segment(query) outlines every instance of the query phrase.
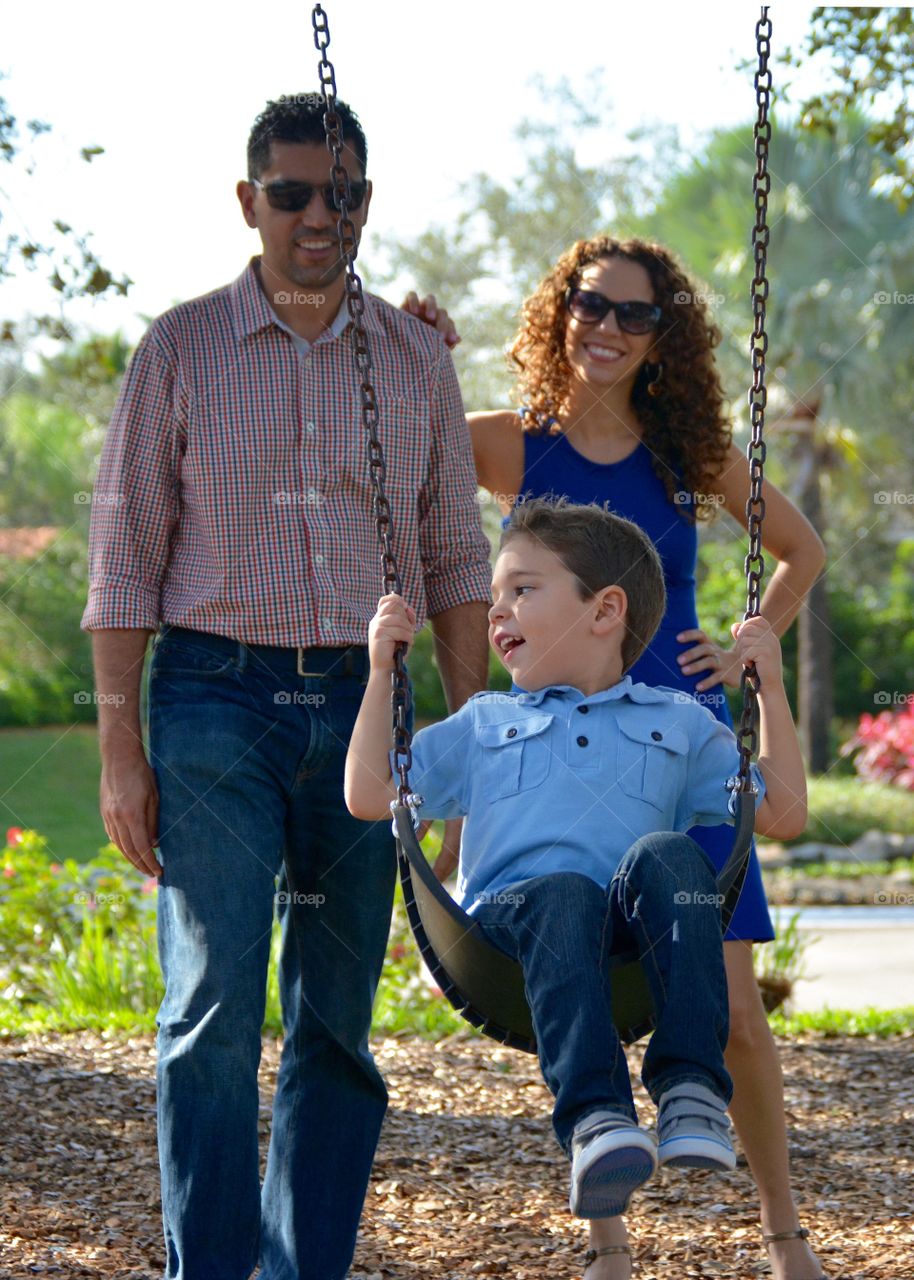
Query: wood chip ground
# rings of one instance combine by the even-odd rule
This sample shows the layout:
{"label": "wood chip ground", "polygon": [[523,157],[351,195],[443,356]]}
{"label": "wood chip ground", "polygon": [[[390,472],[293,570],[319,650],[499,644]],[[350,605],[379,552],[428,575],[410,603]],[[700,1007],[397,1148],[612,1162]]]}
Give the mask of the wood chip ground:
{"label": "wood chip ground", "polygon": [[[569,1280],[582,1275],[586,1228],[567,1212],[567,1167],[550,1133],[549,1098],[532,1058],[463,1037],[436,1044],[415,1039],[380,1041],[375,1050],[391,1090],[391,1102],[366,1204],[352,1280],[474,1280],[478,1277]],[[163,1273],[155,1139],[153,1049],[150,1037],[123,1040],[81,1034],[0,1041],[0,1277],[6,1280],[35,1276],[88,1280],[156,1280]],[[842,1039],[782,1042],[793,1170],[805,1222],[831,1280],[914,1280],[914,1038],[883,1041]],[[743,1159],[731,1176],[663,1170],[636,1198],[629,1220],[638,1278],[732,1277],[751,1280],[770,1274],[759,1240],[754,1188]],[[263,1056],[261,1126],[265,1150],[279,1046],[267,1040]],[[643,1121],[654,1122],[651,1105],[639,1094]]]}

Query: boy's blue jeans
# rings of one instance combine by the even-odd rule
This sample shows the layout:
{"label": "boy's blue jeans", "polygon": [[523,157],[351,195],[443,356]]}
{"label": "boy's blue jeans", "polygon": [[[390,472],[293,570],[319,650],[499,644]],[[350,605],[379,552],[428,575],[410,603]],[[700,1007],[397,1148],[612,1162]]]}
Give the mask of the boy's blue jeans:
{"label": "boy's blue jeans", "polygon": [[626,854],[607,890],[577,872],[545,875],[510,886],[482,904],[472,913],[492,943],[518,960],[524,971],[543,1076],[555,1098],[553,1124],[559,1142],[568,1153],[575,1124],[589,1112],[608,1106],[636,1116],[626,1057],[613,1024],[608,963],[609,953],[637,948],[642,958],[657,1010],[657,1025],[645,1052],[641,1080],[655,1103],[670,1086],[687,1081],[701,1082],[729,1103],[733,1088],[722,1058],[729,1030],[727,986],[723,960],[718,891],[711,861],[690,837],[677,833],[656,833],[639,839]]}
{"label": "boy's blue jeans", "polygon": [[[371,1012],[387,941],[395,876],[395,849],[388,821],[370,824],[351,818],[343,803],[343,762],[367,676],[367,654],[356,650],[346,662],[351,669],[363,657],[364,671],[342,674],[339,650],[309,651],[305,669],[335,667],[329,674],[298,676],[294,650],[268,650],[215,636],[170,629],[157,642],[150,679],[150,754],[160,793],[160,846],[164,870],[159,891],[159,950],[167,990],[158,1017],[158,1128],[168,1280],[246,1280],[260,1259],[263,1280],[341,1280],[347,1273],[388,1093],[367,1046]],[[285,1037],[274,1102],[271,1138],[262,1195],[259,1176],[257,1079],[274,899],[282,922],[280,981]]]}

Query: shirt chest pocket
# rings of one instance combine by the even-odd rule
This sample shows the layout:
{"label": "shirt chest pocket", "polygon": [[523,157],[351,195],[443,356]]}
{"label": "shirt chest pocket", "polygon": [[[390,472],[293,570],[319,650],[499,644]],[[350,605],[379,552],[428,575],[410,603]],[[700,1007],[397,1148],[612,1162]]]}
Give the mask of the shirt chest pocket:
{"label": "shirt chest pocket", "polygon": [[547,731],[555,718],[550,714],[539,713],[527,717],[494,724],[483,724],[476,727],[480,774],[479,791],[482,797],[490,802],[543,785],[549,772],[551,755]]}
{"label": "shirt chest pocket", "polygon": [[684,776],[689,745],[688,735],[682,730],[674,727],[661,728],[650,723],[620,721],[618,739],[617,780],[622,791],[659,809],[665,808],[680,788]]}

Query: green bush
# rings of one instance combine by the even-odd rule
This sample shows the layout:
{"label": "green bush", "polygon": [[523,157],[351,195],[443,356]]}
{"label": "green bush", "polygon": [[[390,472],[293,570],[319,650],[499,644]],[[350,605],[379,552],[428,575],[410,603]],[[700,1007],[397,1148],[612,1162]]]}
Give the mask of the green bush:
{"label": "green bush", "polygon": [[60,536],[41,557],[24,566],[20,560],[0,559],[0,680],[0,726],[45,724],[95,720],[96,712],[92,698],[93,682],[90,638],[79,627],[87,596],[87,557],[84,537],[71,532]]}
{"label": "green bush", "polygon": [[[0,1030],[59,1029],[111,1029],[152,1031],[163,991],[155,946],[155,879],[144,879],[111,844],[90,862],[50,862],[45,840],[35,832],[10,829],[11,842],[0,856]],[[401,893],[397,891],[389,949],[375,1007],[374,1030],[387,1035],[416,1034],[438,1037],[466,1027],[422,976],[420,959],[410,934]],[[274,922],[264,1027],[277,1035],[282,1029],[278,983],[279,925]],[[440,846],[433,832],[428,843],[435,853]]]}
{"label": "green bush", "polygon": [[834,844],[849,844],[870,829],[914,835],[914,793],[882,784],[865,782],[856,778],[812,777],[808,782],[809,819],[805,833],[790,843],[819,842]]}
{"label": "green bush", "polygon": [[147,1015],[157,1007],[161,985],[156,960],[153,881],[145,881],[110,844],[92,862],[50,862],[44,839],[32,831],[17,832],[3,853],[0,874],[0,994],[22,1013],[34,1009],[40,1018],[69,1026],[106,1026],[112,1011],[119,1009],[148,1024]]}

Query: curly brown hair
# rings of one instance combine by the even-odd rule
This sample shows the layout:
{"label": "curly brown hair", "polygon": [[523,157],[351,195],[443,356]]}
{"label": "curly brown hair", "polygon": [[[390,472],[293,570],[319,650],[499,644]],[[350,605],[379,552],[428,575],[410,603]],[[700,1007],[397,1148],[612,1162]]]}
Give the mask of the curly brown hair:
{"label": "curly brown hair", "polygon": [[634,238],[623,240],[602,236],[579,241],[566,251],[522,308],[522,325],[507,354],[518,376],[516,391],[524,410],[524,430],[557,435],[563,429],[558,420],[570,386],[571,370],[565,352],[566,313],[564,299],[567,288],[576,282],[585,265],[617,256],[639,264],[647,271],[661,317],[651,358],[662,364],[662,376],[657,384],[658,395],[648,395],[647,387],[658,370],[645,362],[639,370],[630,399],[642,427],[655,471],[663,483],[669,499],[687,519],[711,519],[717,511],[713,494],[733,433],[713,352],[721,339],[720,330],[712,323],[703,297],[672,254],[662,245]]}

